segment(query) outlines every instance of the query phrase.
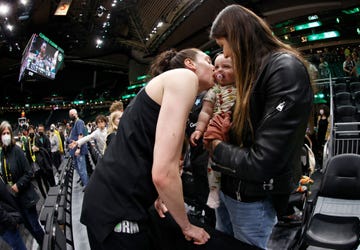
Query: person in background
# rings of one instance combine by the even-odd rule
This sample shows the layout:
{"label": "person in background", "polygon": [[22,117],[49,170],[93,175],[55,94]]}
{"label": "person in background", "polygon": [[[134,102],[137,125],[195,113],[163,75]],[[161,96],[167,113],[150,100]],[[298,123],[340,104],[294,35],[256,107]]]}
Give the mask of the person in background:
{"label": "person in background", "polygon": [[73,141],[70,145],[69,143],[69,148],[72,149],[76,147],[76,146],[80,147],[89,141],[94,140],[97,148],[101,154],[103,154],[105,149],[106,144],[107,130],[107,117],[103,115],[98,115],[96,118],[96,122],[97,128],[95,131],[88,135],[83,137],[76,141]]}
{"label": "person in background", "polygon": [[50,132],[52,132],[58,137],[59,145],[59,151],[60,155],[63,155],[64,153],[64,136],[61,132],[59,127],[59,129],[54,125],[56,124],[51,124],[50,127]]}
{"label": "person in background", "polygon": [[[86,156],[88,152],[87,144],[83,144],[83,145],[78,147],[72,148],[69,152],[73,160],[74,165],[80,177],[83,186],[87,187],[86,186],[89,180],[87,171],[85,155]],[[73,121],[73,125],[70,134],[68,138],[68,142],[69,144],[82,138],[87,132],[85,125],[83,120],[78,117],[78,114],[76,109],[71,109],[69,112],[69,116],[72,121]]]}
{"label": "person in background", "polygon": [[49,138],[45,133],[45,128],[43,124],[39,124],[37,129],[38,133],[38,134],[35,138],[35,145],[39,150],[35,152],[37,159],[37,161],[49,186],[55,186],[56,184],[55,182],[53,170],[51,156],[51,144]]}
{"label": "person in background", "polygon": [[[274,36],[271,29],[263,20],[250,10],[240,5],[229,5],[219,13],[212,24],[210,35],[222,49],[225,57],[231,57],[233,64],[237,92],[237,96],[232,116],[232,123],[230,127],[227,121],[214,125],[211,130],[212,134],[205,133],[204,137],[214,138],[207,142],[212,156],[213,169],[221,172],[220,206],[216,210],[216,228],[242,241],[266,250],[267,243],[278,216],[285,212],[290,194],[299,181],[300,176],[294,176],[295,171],[301,168],[300,155],[306,129],[312,105],[313,95],[309,76],[305,62],[298,52],[282,42]],[[229,142],[222,141],[224,134],[228,134]]]}
{"label": "person in background", "polygon": [[355,51],[353,52],[352,53],[352,57],[355,64],[355,66],[354,66],[352,75],[355,77],[356,77],[357,81],[360,81],[360,59],[358,55],[358,53],[359,52]]}
{"label": "person in background", "polygon": [[116,134],[120,120],[123,114],[123,111],[116,110],[110,114],[109,125],[108,124],[107,134],[108,132],[106,139],[106,145],[109,146],[109,145],[112,140],[116,135]]}
{"label": "person in background", "polygon": [[0,147],[2,148],[1,159],[1,171],[5,184],[9,185],[9,189],[14,196],[22,216],[25,226],[41,247],[44,236],[44,231],[39,223],[36,207],[39,198],[31,182],[33,171],[29,163],[25,157],[23,150],[15,144],[13,133],[11,126],[7,121],[3,121],[0,125],[0,136],[1,134]]}
{"label": "person in background", "polygon": [[107,149],[104,156],[99,162],[85,191],[80,221],[87,226],[91,249],[152,249],[152,245],[149,230],[151,226],[148,209],[155,201],[155,207],[162,218],[167,209],[181,229],[186,239],[197,244],[205,244],[210,236],[205,230],[190,223],[185,210],[179,166],[184,138],[185,125],[190,110],[197,94],[209,88],[214,84],[212,75],[214,67],[209,56],[197,49],[185,49],[180,51],[172,50],[163,52],[156,58],[150,69],[152,80],[141,90],[124,111],[116,136]]}
{"label": "person in background", "polygon": [[351,54],[350,54],[345,57],[345,61],[343,63],[343,71],[344,71],[346,76],[353,76],[354,73],[353,68],[355,67],[355,63],[352,59]]}
{"label": "person in background", "polygon": [[52,163],[58,171],[61,163],[61,160],[60,147],[63,148],[59,145],[62,145],[61,141],[59,141],[60,135],[56,134],[55,131],[55,125],[52,124],[50,127],[50,138],[49,136],[51,147],[51,155]]}
{"label": "person in background", "polygon": [[122,101],[114,101],[111,105],[109,109],[110,113],[112,113],[116,111],[120,111],[123,112],[124,110],[124,109]]}
{"label": "person in background", "polygon": [[328,62],[327,62],[323,56],[320,56],[319,71],[320,78],[328,78],[330,75],[330,70]]}
{"label": "person in background", "polygon": [[45,199],[47,195],[47,191],[49,190],[49,185],[44,169],[40,167],[46,167],[44,166],[40,166],[40,162],[41,156],[39,155],[40,149],[39,141],[36,139],[38,136],[35,132],[33,125],[29,125],[28,130],[28,135],[27,142],[25,146],[25,150],[26,156],[30,165],[31,166],[34,173],[34,177],[37,183],[38,188],[40,192],[44,199]]}

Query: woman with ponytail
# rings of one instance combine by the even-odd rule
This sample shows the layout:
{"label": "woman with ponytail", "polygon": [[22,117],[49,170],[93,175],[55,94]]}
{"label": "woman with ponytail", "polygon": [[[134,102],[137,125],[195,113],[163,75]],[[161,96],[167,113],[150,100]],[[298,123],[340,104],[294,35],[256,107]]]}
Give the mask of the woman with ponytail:
{"label": "woman with ponytail", "polygon": [[157,57],[150,69],[150,74],[153,78],[149,82],[137,95],[128,106],[124,112],[116,134],[96,168],[85,191],[82,210],[81,222],[87,226],[89,241],[92,249],[153,249],[149,234],[150,228],[150,221],[147,209],[155,202],[155,206],[161,215],[167,209],[181,229],[186,239],[191,240],[196,244],[205,244],[210,236],[205,230],[190,223],[185,212],[181,180],[179,173],[179,164],[187,117],[197,94],[213,86],[213,67],[210,57],[198,49],[185,49],[180,51],[173,50],[165,51]]}

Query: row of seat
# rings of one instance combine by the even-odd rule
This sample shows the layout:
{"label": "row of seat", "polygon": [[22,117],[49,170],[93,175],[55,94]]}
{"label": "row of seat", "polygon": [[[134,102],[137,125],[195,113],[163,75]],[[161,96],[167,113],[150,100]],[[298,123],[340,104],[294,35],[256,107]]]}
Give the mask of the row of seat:
{"label": "row of seat", "polygon": [[50,188],[46,199],[40,213],[39,218],[41,224],[44,225],[45,234],[43,242],[42,250],[70,250],[74,249],[72,228],[71,215],[71,197],[72,193],[73,167],[71,158],[68,155],[63,161],[59,168],[61,170],[58,183],[56,186]]}
{"label": "row of seat", "polygon": [[359,245],[360,227],[360,155],[354,154],[342,154],[333,157],[329,160],[324,173],[319,191],[314,200],[308,199],[307,204],[309,214],[305,216],[310,218],[304,225],[303,235],[301,244],[324,248],[337,249],[357,249]]}
{"label": "row of seat", "polygon": [[[335,106],[346,105],[360,105],[360,89],[359,91],[353,92],[349,93],[351,92],[344,91],[340,92],[334,94],[334,102]],[[359,86],[360,88],[360,85]]]}
{"label": "row of seat", "polygon": [[333,84],[333,91],[334,93],[345,92],[356,93],[354,92],[360,91],[360,82],[353,82],[349,83],[339,83]]}

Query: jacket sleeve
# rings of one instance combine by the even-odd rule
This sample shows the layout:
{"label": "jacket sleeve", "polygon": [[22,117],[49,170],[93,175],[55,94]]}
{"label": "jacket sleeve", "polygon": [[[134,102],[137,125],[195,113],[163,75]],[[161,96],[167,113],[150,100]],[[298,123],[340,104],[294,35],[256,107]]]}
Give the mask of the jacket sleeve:
{"label": "jacket sleeve", "polygon": [[17,224],[16,220],[9,214],[8,213],[0,203],[0,225],[5,229],[12,229],[16,228]]}
{"label": "jacket sleeve", "polygon": [[222,142],[215,148],[213,156],[213,161],[217,166],[217,170],[229,175],[248,181],[257,182],[262,183],[282,174],[286,171],[290,161],[298,149],[300,143],[304,142],[305,131],[312,103],[313,96],[308,74],[306,68],[299,60],[292,56],[287,54],[283,54],[275,59],[262,74],[260,81],[264,86],[260,92],[262,93],[253,92],[252,95],[264,95],[264,104],[254,104],[265,106],[254,111],[264,110],[258,123],[254,129],[254,138],[250,147],[241,147]]}
{"label": "jacket sleeve", "polygon": [[31,181],[31,179],[33,175],[33,171],[31,166],[30,165],[23,152],[20,148],[17,147],[13,149],[16,150],[16,157],[17,165],[19,169],[19,173],[23,173],[22,174],[19,178],[16,183],[19,190],[19,192],[27,188]]}

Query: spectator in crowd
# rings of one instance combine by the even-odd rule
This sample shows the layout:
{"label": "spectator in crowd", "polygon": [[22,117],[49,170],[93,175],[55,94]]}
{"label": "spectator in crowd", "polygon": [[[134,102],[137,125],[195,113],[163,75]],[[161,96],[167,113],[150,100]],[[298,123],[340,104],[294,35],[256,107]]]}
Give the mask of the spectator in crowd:
{"label": "spectator in crowd", "polygon": [[[73,161],[75,168],[79,174],[82,185],[86,187],[86,186],[88,182],[88,176],[85,156],[87,155],[88,151],[87,144],[82,144],[84,145],[73,148],[69,151]],[[69,116],[72,121],[73,121],[73,125],[68,139],[69,144],[80,139],[84,136],[86,135],[87,131],[83,120],[78,117],[78,114],[76,109],[71,109],[69,112]]]}
{"label": "spectator in crowd", "polygon": [[320,58],[319,71],[320,78],[328,78],[330,75],[330,70],[328,62],[326,61],[324,57],[321,56]]}
{"label": "spectator in crowd", "polygon": [[72,149],[76,147],[76,146],[80,147],[86,143],[92,140],[94,140],[97,148],[100,153],[103,154],[105,149],[106,144],[107,130],[107,117],[103,115],[98,115],[95,120],[96,122],[97,128],[94,132],[75,141],[75,140],[71,143],[69,144],[69,148]]}
{"label": "spectator in crowd", "polygon": [[116,110],[110,114],[110,116],[108,128],[107,132],[106,145],[108,146],[113,138],[115,137],[119,123],[123,113],[123,111]]}
{"label": "spectator in crowd", "polygon": [[13,133],[11,126],[7,121],[3,121],[0,125],[0,133],[1,137],[0,146],[2,149],[1,160],[2,164],[1,168],[1,172],[6,185],[9,185],[9,189],[13,194],[19,207],[25,226],[41,247],[44,236],[44,232],[39,222],[36,207],[39,198],[31,182],[31,180],[33,173],[32,169],[29,163],[26,159],[23,150],[15,144]]}
{"label": "spectator in crowd", "polygon": [[43,197],[46,198],[49,187],[55,185],[54,177],[52,172],[51,161],[51,157],[48,152],[48,149],[45,148],[43,142],[42,144],[40,140],[40,136],[36,134],[33,126],[29,124],[28,131],[28,136],[27,143],[25,146],[25,150],[27,158],[29,163],[32,167],[34,172],[35,179],[37,183],[39,189]]}
{"label": "spectator in crowd", "polygon": [[[155,201],[155,206],[162,218],[166,206],[168,210],[181,229],[187,241],[193,240],[194,244],[205,244],[209,238],[208,233],[203,229],[191,224],[188,219],[185,209],[179,167],[179,163],[184,139],[185,123],[197,93],[210,88],[213,84],[213,66],[209,56],[197,49],[185,49],[178,52],[174,50],[165,51],[156,58],[150,70],[150,75],[155,77],[138,94],[129,105],[123,115],[116,136],[108,147],[105,155],[99,162],[85,192],[82,209],[81,222],[86,225],[90,244],[92,249],[151,249],[151,240],[148,234],[150,227],[148,209]],[[129,225],[129,230],[123,225]]]}
{"label": "spectator in crowd", "polygon": [[355,64],[354,66],[352,75],[355,77],[357,77],[357,80],[360,80],[360,59],[358,55],[358,53],[359,52],[356,51],[352,52],[352,57]]}
{"label": "spectator in crowd", "polygon": [[[299,56],[298,52],[276,38],[269,27],[263,20],[250,10],[240,5],[229,5],[218,14],[211,28],[210,35],[223,50],[225,57],[231,57],[235,71],[235,79],[237,91],[237,97],[232,117],[232,125],[225,119],[217,124],[211,124],[213,129],[207,128],[212,134],[205,132],[204,139],[218,137],[208,141],[212,157],[214,170],[221,171],[221,181],[220,206],[216,210],[216,228],[242,241],[266,250],[267,243],[278,216],[285,212],[290,194],[297,184],[301,176],[293,176],[294,170],[301,168],[300,155],[313,98],[309,75],[303,59]],[[221,140],[227,132],[231,141],[225,142]]]}
{"label": "spectator in crowd", "polygon": [[56,134],[55,130],[55,126],[53,123],[50,127],[50,136],[51,152],[51,156],[52,162],[56,169],[59,170],[59,167],[61,163],[61,159],[60,148],[62,148],[61,138],[59,134]]}
{"label": "spectator in crowd", "polygon": [[123,112],[124,110],[124,109],[122,101],[114,101],[111,105],[109,109],[110,113],[112,113],[116,111],[120,111]]}
{"label": "spectator in crowd", "polygon": [[64,153],[64,136],[61,132],[59,127],[59,129],[54,125],[56,124],[51,124],[50,127],[50,132],[52,132],[58,137],[59,145],[59,151],[60,155],[63,155]]}
{"label": "spectator in crowd", "polygon": [[351,54],[347,55],[345,61],[343,63],[343,71],[344,71],[346,76],[352,76],[354,73],[353,69],[355,65],[355,63],[352,59],[351,55],[349,55]]}

